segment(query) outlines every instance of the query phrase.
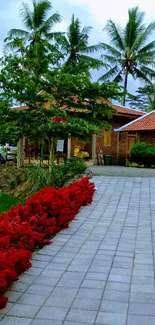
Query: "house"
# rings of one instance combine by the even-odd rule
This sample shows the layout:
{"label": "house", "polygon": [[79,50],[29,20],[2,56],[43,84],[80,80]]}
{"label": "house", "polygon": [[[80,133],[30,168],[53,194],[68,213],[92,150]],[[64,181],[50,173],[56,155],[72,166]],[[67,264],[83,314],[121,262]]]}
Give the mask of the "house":
{"label": "house", "polygon": [[126,135],[126,136],[128,140],[128,147],[129,149],[128,154],[133,144],[140,141],[141,142],[147,142],[153,144],[151,145],[155,145],[155,111],[152,111],[148,113],[124,125],[120,127],[115,129],[116,133],[121,137],[122,134]]}
{"label": "house", "polygon": [[[113,118],[108,121],[111,126],[111,130],[101,130],[99,134],[97,135],[90,136],[88,144],[81,142],[78,138],[72,137],[68,139],[64,140],[63,153],[64,157],[68,157],[69,158],[75,155],[77,147],[80,151],[88,153],[90,159],[95,165],[97,162],[97,153],[101,150],[103,154],[111,154],[112,158],[113,164],[121,164],[125,162],[127,156],[134,138],[135,140],[135,134],[133,138],[128,132],[114,132],[124,125],[129,124],[134,121],[138,118],[145,116],[144,112],[139,111],[121,106],[112,104],[109,100],[105,100],[107,104],[115,109],[116,113],[113,114]],[[26,157],[33,156],[36,160],[38,155],[40,155],[41,146],[40,146],[39,142],[33,143],[29,143],[28,139],[25,139],[24,145],[25,149],[25,153]],[[48,153],[49,149],[48,146],[48,142],[45,145],[45,153]],[[17,109],[23,109],[24,106],[16,108]],[[24,107],[25,110],[27,107]]]}
{"label": "house", "polygon": [[114,108],[116,112],[113,116],[113,118],[108,121],[111,126],[111,130],[101,130],[99,135],[94,135],[90,139],[89,143],[85,145],[81,143],[78,139],[72,138],[67,141],[69,141],[68,152],[69,156],[73,156],[75,147],[81,147],[81,149],[88,152],[90,157],[95,165],[97,162],[97,153],[101,150],[103,154],[108,154],[112,155],[112,160],[113,164],[124,164],[129,151],[131,146],[131,137],[126,132],[116,133],[115,130],[119,128],[123,125],[131,122],[137,119],[137,118],[145,116],[145,113],[143,112],[132,109],[117,105],[113,105],[111,102],[106,100],[107,104],[108,104]]}

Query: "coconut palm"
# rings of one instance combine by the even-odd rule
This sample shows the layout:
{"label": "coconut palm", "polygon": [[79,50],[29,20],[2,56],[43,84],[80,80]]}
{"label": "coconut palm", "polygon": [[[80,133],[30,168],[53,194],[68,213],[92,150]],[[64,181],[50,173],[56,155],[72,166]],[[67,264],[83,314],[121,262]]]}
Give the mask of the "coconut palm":
{"label": "coconut palm", "polygon": [[95,45],[89,46],[88,43],[89,39],[89,35],[92,29],[92,27],[87,27],[81,28],[81,23],[79,19],[77,17],[76,20],[73,14],[71,21],[71,22],[66,33],[60,37],[58,39],[62,53],[65,55],[65,64],[68,68],[68,66],[73,67],[77,65],[79,69],[80,67],[91,68],[98,68],[102,63],[101,61],[97,59],[90,56],[89,54],[90,54],[97,51],[99,46]]}
{"label": "coconut palm", "polygon": [[[139,11],[139,7],[136,7],[128,10],[128,21],[124,29],[116,24],[111,20],[107,21],[106,30],[110,38],[111,44],[101,43],[101,48],[105,50],[102,56],[105,62],[109,64],[109,69],[99,80],[103,81],[110,78],[114,78],[114,81],[119,82],[124,82],[124,90],[127,91],[128,81],[128,76],[131,75],[134,79],[138,78],[144,81],[149,82],[149,78],[155,75],[154,67],[155,65],[155,41],[148,42],[150,36],[155,29],[155,23],[151,22],[147,27],[144,24],[144,13]],[[124,95],[123,104],[125,106],[126,95]]]}
{"label": "coconut palm", "polygon": [[[16,46],[18,38],[19,39],[27,42],[27,41],[31,43],[29,44],[39,43],[40,40],[44,40],[49,41],[54,38],[60,33],[56,33],[51,31],[53,26],[57,23],[61,21],[61,17],[60,16],[57,12],[53,14],[49,17],[48,16],[49,11],[52,9],[51,1],[47,0],[33,0],[33,9],[31,10],[28,5],[29,4],[23,3],[21,8],[20,13],[22,20],[22,21],[26,28],[26,30],[20,29],[11,29],[6,40],[4,41],[10,41],[7,45],[14,49]],[[15,40],[16,42],[13,41]]]}

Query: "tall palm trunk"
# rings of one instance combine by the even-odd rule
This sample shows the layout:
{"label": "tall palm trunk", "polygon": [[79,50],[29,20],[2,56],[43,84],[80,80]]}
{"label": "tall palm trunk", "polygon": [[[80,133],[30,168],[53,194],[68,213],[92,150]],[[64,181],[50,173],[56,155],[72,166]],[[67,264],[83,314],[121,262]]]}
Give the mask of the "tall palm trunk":
{"label": "tall palm trunk", "polygon": [[125,106],[126,100],[126,93],[128,82],[128,70],[126,67],[125,72],[124,85],[124,90],[125,92],[123,98],[123,106]]}

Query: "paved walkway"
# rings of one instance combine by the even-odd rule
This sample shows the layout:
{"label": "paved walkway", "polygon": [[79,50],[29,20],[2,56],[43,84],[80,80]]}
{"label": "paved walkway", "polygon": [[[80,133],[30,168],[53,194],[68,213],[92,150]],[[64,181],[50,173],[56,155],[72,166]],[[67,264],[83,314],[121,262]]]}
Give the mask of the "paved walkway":
{"label": "paved walkway", "polygon": [[89,168],[95,176],[96,175],[102,176],[100,175],[106,176],[131,177],[155,177],[155,169],[147,168],[136,168],[120,166],[93,166]]}
{"label": "paved walkway", "polygon": [[8,293],[9,302],[5,315],[1,309],[0,315],[1,319],[0,325],[86,325],[90,324],[119,325],[155,325],[155,298],[154,275],[155,230],[155,179],[141,178],[133,178],[103,177],[94,177],[97,189],[92,206],[83,208],[71,226],[56,236],[52,245],[43,249],[33,256],[33,267],[22,275],[19,280]]}

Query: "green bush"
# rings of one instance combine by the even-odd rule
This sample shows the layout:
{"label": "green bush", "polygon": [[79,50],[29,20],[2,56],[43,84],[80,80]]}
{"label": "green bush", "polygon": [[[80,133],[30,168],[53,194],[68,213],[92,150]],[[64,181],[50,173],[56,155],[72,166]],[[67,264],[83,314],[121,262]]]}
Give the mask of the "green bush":
{"label": "green bush", "polygon": [[155,165],[155,146],[152,145],[148,143],[142,142],[140,142],[133,145],[130,152],[130,156],[131,162],[136,162],[137,164],[144,165],[148,167],[151,167],[151,165]]}
{"label": "green bush", "polygon": [[32,185],[32,192],[35,192],[45,187],[55,186],[53,187],[58,188],[62,187],[74,179],[76,176],[81,175],[85,172],[87,167],[83,159],[77,158],[72,158],[67,160],[62,164],[63,165],[58,166],[53,163],[51,170],[51,172],[49,172],[49,170],[39,167],[35,166],[30,168],[28,172],[28,178]]}

